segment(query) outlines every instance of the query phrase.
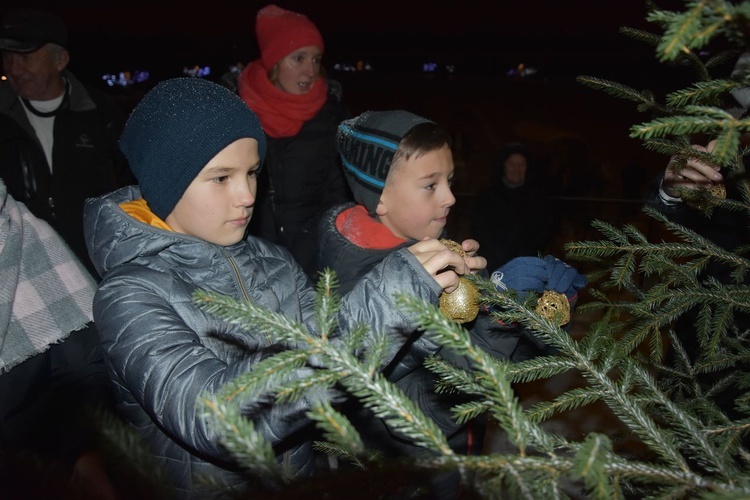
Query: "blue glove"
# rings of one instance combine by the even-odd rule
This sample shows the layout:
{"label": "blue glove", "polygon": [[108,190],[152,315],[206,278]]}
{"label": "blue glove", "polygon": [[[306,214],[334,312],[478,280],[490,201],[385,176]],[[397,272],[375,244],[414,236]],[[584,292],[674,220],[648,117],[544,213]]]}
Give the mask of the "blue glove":
{"label": "blue glove", "polygon": [[564,293],[569,301],[577,294],[577,292],[587,284],[587,277],[581,274],[574,268],[561,260],[549,255],[544,258],[545,268],[548,276],[545,286],[545,290],[553,290],[559,293]]}
{"label": "blue glove", "polygon": [[547,255],[544,259],[528,256],[514,258],[493,272],[490,279],[498,290],[516,290],[521,296],[526,292],[542,293],[546,290],[553,290],[559,293],[564,293],[569,301],[587,284],[587,277],[579,273],[576,269],[551,255]]}
{"label": "blue glove", "polygon": [[515,290],[521,294],[529,291],[541,293],[545,290],[548,274],[545,261],[537,257],[526,256],[522,257],[517,257],[509,261],[493,272],[490,279],[498,290]]}

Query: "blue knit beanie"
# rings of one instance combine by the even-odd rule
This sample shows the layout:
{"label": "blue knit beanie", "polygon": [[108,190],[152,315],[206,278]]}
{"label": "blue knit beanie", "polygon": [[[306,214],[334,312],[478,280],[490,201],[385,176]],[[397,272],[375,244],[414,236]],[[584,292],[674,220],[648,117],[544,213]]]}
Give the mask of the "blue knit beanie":
{"label": "blue knit beanie", "polygon": [[142,98],[129,117],[120,139],[120,147],[127,159],[131,169],[138,181],[141,192],[153,213],[162,219],[166,219],[196,176],[214,156],[230,144],[239,139],[249,137],[257,140],[260,162],[264,162],[266,150],[266,138],[259,120],[238,95],[218,84],[198,78],[176,78],[160,82]]}
{"label": "blue knit beanie", "polygon": [[393,157],[402,138],[414,127],[422,123],[432,123],[432,121],[401,109],[390,111],[367,111],[356,117],[344,121],[339,125],[337,133],[338,151],[341,157],[346,178],[356,202],[364,206],[370,214],[374,214],[384,187]]}

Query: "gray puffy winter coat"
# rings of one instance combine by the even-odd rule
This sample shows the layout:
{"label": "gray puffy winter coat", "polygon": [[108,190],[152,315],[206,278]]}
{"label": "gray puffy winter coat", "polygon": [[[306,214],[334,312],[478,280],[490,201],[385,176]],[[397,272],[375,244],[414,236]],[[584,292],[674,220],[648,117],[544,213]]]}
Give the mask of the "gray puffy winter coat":
{"label": "gray puffy winter coat", "polygon": [[[89,252],[102,280],[94,301],[94,317],[99,329],[107,367],[114,382],[120,412],[133,426],[172,479],[178,497],[205,496],[198,489],[198,476],[206,476],[223,481],[238,491],[251,487],[246,476],[238,474],[235,461],[219,441],[219,437],[204,417],[199,395],[218,391],[226,382],[249,370],[278,346],[270,346],[268,337],[259,331],[246,331],[197,308],[191,301],[192,292],[200,288],[258,304],[303,322],[314,332],[314,289],[287,250],[251,236],[232,246],[222,247],[185,234],[171,232],[140,222],[123,211],[119,204],[140,198],[139,188],[132,186],[87,202],[84,223]],[[412,319],[396,309],[392,299],[394,292],[406,292],[436,304],[441,288],[407,249],[392,253],[343,298],[339,316],[342,336],[357,322],[369,323],[373,331],[394,333],[394,353],[407,339],[394,332],[414,332],[416,325]],[[304,415],[310,404],[310,400],[292,403],[267,405],[261,412],[257,401],[245,401],[240,408],[253,419],[257,429],[272,443],[280,458],[301,476],[312,473],[314,462],[310,446],[310,433],[298,432],[311,424]],[[229,339],[233,336],[243,338],[244,348]]]}
{"label": "gray puffy winter coat", "polygon": [[[409,349],[401,352],[384,372],[385,376],[410,398],[443,432],[453,450],[463,454],[476,454],[482,451],[486,422],[483,416],[474,420],[474,424],[460,423],[452,416],[454,406],[472,399],[466,395],[448,392],[436,392],[436,375],[423,365],[427,357],[436,353],[427,335],[417,336],[415,331],[415,341],[409,345]],[[336,271],[342,293],[352,290],[361,279],[401,247],[385,248],[369,248],[353,243],[348,236],[338,229],[336,221],[341,214],[352,208],[355,204],[343,204],[329,210],[320,221],[319,268],[330,268]],[[390,455],[413,456],[424,454],[425,450],[410,439],[391,430],[384,420],[378,418],[357,401],[352,400],[343,406],[343,410],[359,430],[366,445]],[[518,344],[521,328],[502,325],[484,312],[474,322],[464,325],[470,331],[473,344],[499,359],[510,359]],[[438,354],[442,359],[466,370],[475,368],[471,357],[459,355],[449,349],[441,349]],[[349,224],[346,229],[353,232],[362,231]],[[415,243],[405,241],[402,247]]]}

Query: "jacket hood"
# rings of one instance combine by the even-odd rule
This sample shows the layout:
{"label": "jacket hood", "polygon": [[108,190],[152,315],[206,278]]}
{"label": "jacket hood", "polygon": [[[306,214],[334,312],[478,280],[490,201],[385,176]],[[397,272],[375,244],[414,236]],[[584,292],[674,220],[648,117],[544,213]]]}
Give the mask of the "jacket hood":
{"label": "jacket hood", "polygon": [[89,255],[99,275],[103,277],[115,267],[132,262],[136,263],[143,258],[152,259],[168,249],[179,249],[178,255],[183,255],[193,263],[204,255],[206,259],[215,252],[205,252],[205,245],[216,246],[199,238],[158,228],[140,221],[132,217],[121,208],[119,204],[142,198],[139,188],[135,186],[128,186],[97,198],[88,199],[84,211],[84,229]]}

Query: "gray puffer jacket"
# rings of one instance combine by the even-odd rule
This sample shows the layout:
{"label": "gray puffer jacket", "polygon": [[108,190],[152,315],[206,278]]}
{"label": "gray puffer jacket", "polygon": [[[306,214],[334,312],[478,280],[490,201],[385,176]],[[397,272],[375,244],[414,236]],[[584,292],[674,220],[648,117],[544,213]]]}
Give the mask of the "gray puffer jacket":
{"label": "gray puffer jacket", "polygon": [[[455,406],[471,399],[465,394],[436,391],[436,375],[424,366],[426,358],[437,353],[442,359],[466,370],[473,370],[475,366],[471,357],[459,355],[449,349],[445,348],[436,353],[428,335],[417,336],[415,331],[415,339],[408,349],[401,352],[384,372],[385,377],[406,394],[443,432],[453,450],[463,454],[479,454],[482,450],[486,421],[483,416],[470,423],[458,423],[451,412]],[[391,248],[384,248],[384,242],[368,247],[352,243],[351,234],[368,230],[350,222],[343,224],[343,230],[337,225],[337,218],[351,212],[355,204],[343,204],[329,210],[320,222],[319,268],[330,268],[336,271],[340,284],[340,292],[345,293],[353,289],[360,280],[391,255],[414,241],[406,241]],[[368,409],[364,408],[360,402],[352,400],[343,405],[343,410],[359,430],[365,443],[368,447],[380,450],[390,456],[415,456],[423,454],[425,450],[409,439],[391,430],[384,420],[378,418]],[[511,359],[519,343],[520,327],[502,325],[483,311],[475,321],[463,325],[469,330],[473,344],[499,359]],[[449,498],[451,492],[443,491]]]}
{"label": "gray puffer jacket", "polygon": [[[232,246],[222,247],[188,235],[163,230],[134,219],[120,208],[121,203],[141,198],[138,188],[133,185],[87,202],[84,223],[89,252],[102,280],[94,301],[94,317],[99,330],[107,366],[114,383],[120,412],[134,426],[173,481],[177,497],[206,497],[199,489],[199,476],[207,476],[230,485],[237,493],[251,487],[203,415],[199,395],[218,391],[226,382],[247,371],[266,356],[278,350],[261,331],[245,331],[197,308],[190,299],[197,287],[243,300],[247,299],[304,323],[314,332],[314,288],[287,250],[251,236]],[[441,288],[407,249],[392,253],[343,298],[339,316],[342,336],[356,323],[368,323],[373,331],[394,332],[393,355],[409,338],[395,332],[414,332],[415,321],[395,308],[392,297],[396,291],[405,292],[436,304]],[[314,461],[305,427],[311,425],[304,415],[315,396],[300,402],[260,406],[268,402],[246,401],[240,407],[253,420],[257,428],[274,446],[277,453],[299,476],[312,473]],[[243,338],[244,348],[230,337]]]}

